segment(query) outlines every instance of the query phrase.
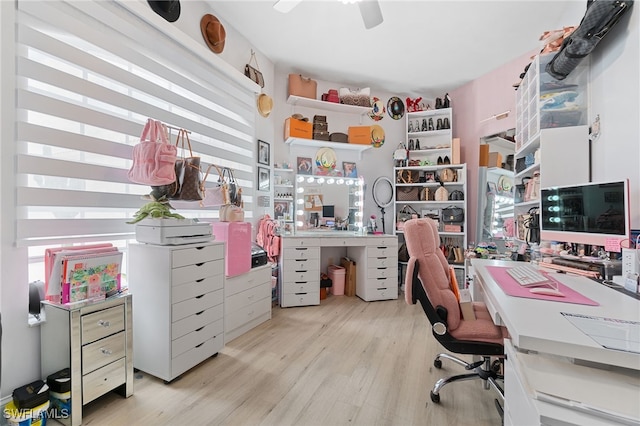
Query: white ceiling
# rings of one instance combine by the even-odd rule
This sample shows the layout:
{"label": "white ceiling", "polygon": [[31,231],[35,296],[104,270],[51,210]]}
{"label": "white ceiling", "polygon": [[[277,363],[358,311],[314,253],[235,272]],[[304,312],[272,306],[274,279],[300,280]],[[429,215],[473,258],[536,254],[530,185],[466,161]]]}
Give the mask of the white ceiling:
{"label": "white ceiling", "polygon": [[[325,81],[337,82],[352,87],[372,87],[403,95],[418,95],[433,99],[542,46],[539,37],[544,31],[578,24],[586,8],[586,1],[519,1],[513,0],[493,1],[379,0],[384,23],[366,31],[357,4],[345,4],[335,0],[304,0],[288,13],[284,14],[273,9],[274,0],[236,0],[232,1],[213,1],[211,6],[223,24],[232,26],[279,68]],[[518,82],[518,75],[513,75],[513,83]]]}

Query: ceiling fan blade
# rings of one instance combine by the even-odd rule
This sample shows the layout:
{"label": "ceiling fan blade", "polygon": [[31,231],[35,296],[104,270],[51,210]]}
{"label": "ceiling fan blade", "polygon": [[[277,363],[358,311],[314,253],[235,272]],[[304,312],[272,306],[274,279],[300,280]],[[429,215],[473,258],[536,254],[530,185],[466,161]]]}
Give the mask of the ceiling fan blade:
{"label": "ceiling fan blade", "polygon": [[378,0],[361,0],[358,4],[363,21],[366,29],[370,29],[382,23],[383,19],[381,11]]}
{"label": "ceiling fan blade", "polygon": [[273,4],[274,9],[282,13],[287,13],[300,3],[303,0],[278,0]]}

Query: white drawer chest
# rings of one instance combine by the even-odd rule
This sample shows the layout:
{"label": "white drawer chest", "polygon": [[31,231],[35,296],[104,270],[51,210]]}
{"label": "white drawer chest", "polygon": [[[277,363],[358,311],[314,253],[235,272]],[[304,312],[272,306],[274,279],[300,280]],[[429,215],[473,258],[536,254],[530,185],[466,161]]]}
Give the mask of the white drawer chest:
{"label": "white drawer chest", "polygon": [[398,299],[398,268],[397,257],[398,241],[396,236],[386,235],[356,235],[344,232],[308,232],[282,238],[280,262],[281,277],[279,291],[280,307],[287,307],[316,305],[320,303],[321,248],[346,248],[345,255],[356,261],[356,295],[366,301]]}
{"label": "white drawer chest", "polygon": [[232,277],[227,277],[225,281],[224,324],[224,336],[225,344],[271,318],[272,295],[271,286],[271,265],[267,264],[252,269],[248,272]]}
{"label": "white drawer chest", "polygon": [[134,295],[133,337],[136,343],[134,355],[134,367],[169,382],[206,359],[218,353],[224,346],[224,244],[220,241],[173,246],[165,246],[135,243],[129,245],[128,268],[129,291]]}
{"label": "white drawer chest", "polygon": [[69,368],[71,377],[71,412],[69,417],[61,419],[64,423],[73,426],[82,424],[82,407],[97,398],[118,387],[125,398],[133,395],[133,347],[132,324],[132,294],[124,294],[100,301],[68,305],[60,305],[47,302],[43,303],[45,321],[41,325],[41,373],[44,378],[65,368]]}

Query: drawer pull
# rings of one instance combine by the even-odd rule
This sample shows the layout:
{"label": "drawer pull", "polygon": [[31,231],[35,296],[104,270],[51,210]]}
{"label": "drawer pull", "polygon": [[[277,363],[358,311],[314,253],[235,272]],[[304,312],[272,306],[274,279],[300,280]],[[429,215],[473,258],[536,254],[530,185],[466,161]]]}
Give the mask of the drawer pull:
{"label": "drawer pull", "polygon": [[96,323],[99,325],[106,328],[110,327],[110,321],[100,320]]}
{"label": "drawer pull", "polygon": [[196,250],[201,250],[205,248],[205,246],[200,246],[202,247],[195,247]]}
{"label": "drawer pull", "polygon": [[200,262],[202,263],[196,263],[195,266],[199,267],[205,264],[205,262]]}
{"label": "drawer pull", "polygon": [[197,299],[201,299],[200,298],[204,297],[204,294],[194,297]]}
{"label": "drawer pull", "polygon": [[198,332],[202,330],[203,328],[204,330],[204,326],[202,327],[201,327],[195,330],[195,332]]}
{"label": "drawer pull", "polygon": [[195,348],[198,348],[202,346],[205,342],[203,342],[195,346]]}
{"label": "drawer pull", "polygon": [[196,313],[195,315],[200,315],[205,311],[203,310],[201,311]]}
{"label": "drawer pull", "polygon": [[112,351],[110,349],[104,348],[100,348],[100,352],[105,355],[110,356],[108,355],[112,355]]}
{"label": "drawer pull", "polygon": [[205,278],[201,278],[203,279],[198,279],[194,281],[198,283],[199,283],[205,280]]}
{"label": "drawer pull", "polygon": [[300,251],[305,251],[308,249],[304,247],[296,247],[295,250]]}

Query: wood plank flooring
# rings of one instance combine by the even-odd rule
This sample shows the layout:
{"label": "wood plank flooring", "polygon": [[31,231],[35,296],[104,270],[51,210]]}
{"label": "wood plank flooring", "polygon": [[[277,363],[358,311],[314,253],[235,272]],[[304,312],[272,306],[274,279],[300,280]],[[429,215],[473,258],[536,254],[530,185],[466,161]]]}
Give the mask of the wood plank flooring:
{"label": "wood plank flooring", "polygon": [[500,418],[494,405],[495,392],[483,389],[480,380],[458,382],[445,386],[440,392],[441,404],[432,403],[428,392],[439,378],[464,372],[462,368],[445,359],[441,371],[433,367],[433,358],[443,349],[431,334],[427,318],[419,305],[409,306],[402,299],[367,303],[356,297],[329,296],[319,306],[283,309],[274,305],[272,319],[227,344],[218,356],[207,360],[167,385],[161,380],[142,372],[136,374],[133,396],[126,399],[112,392],[85,406],[83,424],[90,425],[368,425],[500,425]]}

